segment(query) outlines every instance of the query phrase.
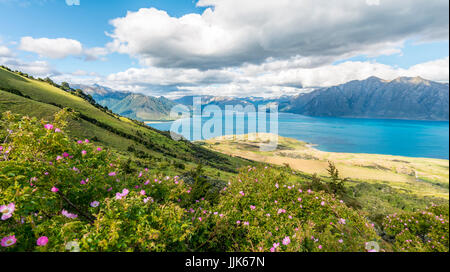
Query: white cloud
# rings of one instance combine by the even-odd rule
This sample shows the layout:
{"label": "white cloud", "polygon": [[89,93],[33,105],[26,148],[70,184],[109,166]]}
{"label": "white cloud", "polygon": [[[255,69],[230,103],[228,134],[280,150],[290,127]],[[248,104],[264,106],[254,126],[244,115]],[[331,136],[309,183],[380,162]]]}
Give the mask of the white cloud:
{"label": "white cloud", "polygon": [[82,44],[78,41],[70,39],[62,38],[53,39],[43,38],[35,39],[31,37],[22,37],[20,44],[19,49],[24,51],[33,52],[40,55],[40,56],[55,59],[61,59],[65,58],[69,56],[78,56],[83,53],[83,49]]}
{"label": "white cloud", "polygon": [[100,58],[103,60],[105,59],[103,57],[107,55],[109,52],[104,48],[98,47],[93,48],[85,49],[84,52],[85,59],[88,61],[96,60]]}
{"label": "white cloud", "polygon": [[66,58],[70,56],[82,57],[89,61],[98,59],[98,57],[103,56],[108,54],[107,50],[103,48],[98,47],[94,48],[89,48],[85,49],[79,41],[71,39],[61,38],[51,39],[45,38],[22,37],[20,42],[19,49],[21,50],[35,53],[43,57],[54,59],[62,59]]}
{"label": "white cloud", "polygon": [[164,11],[153,8],[146,8],[127,13],[125,17],[112,20],[113,30],[109,35],[113,40],[105,47],[86,48],[77,40],[62,38],[56,39],[23,37],[18,48],[25,51],[33,52],[45,58],[62,59],[71,56],[88,60],[104,59],[110,52],[120,52],[137,58],[141,66],[105,76],[83,70],[62,74],[55,72],[46,61],[23,62],[10,56],[11,52],[7,47],[0,47],[0,62],[7,61],[7,66],[36,75],[53,75],[54,81],[87,84],[99,84],[116,89],[133,91],[154,95],[177,96],[195,94],[246,96],[275,96],[309,91],[313,88],[337,85],[353,80],[361,80],[373,76],[389,80],[402,76],[418,76],[437,81],[449,81],[448,57],[416,65],[406,69],[370,61],[350,61],[332,64],[355,56],[366,55],[371,58],[381,55],[401,54],[406,40],[421,41],[448,40],[448,0],[434,0],[432,5],[428,1],[412,0],[342,0],[336,1],[320,0],[201,0],[196,5],[208,8],[201,14],[188,14],[178,18],[172,17]]}
{"label": "white cloud", "polygon": [[342,84],[352,80],[362,80],[372,76],[376,76],[388,80],[403,76],[410,77],[420,76],[430,80],[449,82],[449,58],[445,58],[416,65],[407,69],[399,68],[375,62],[369,62],[349,61],[335,65],[326,65],[314,68],[302,68],[303,60],[275,61],[270,61],[260,65],[249,64],[236,68],[212,69],[205,71],[197,69],[171,68],[159,68],[155,67],[141,68],[132,68],[123,72],[112,74],[101,80],[101,84],[117,89],[141,92],[154,95],[177,96],[195,94],[207,94],[219,96],[229,95],[234,96],[263,96],[268,97],[286,94],[291,95],[310,90],[312,88],[332,86]]}
{"label": "white cloud", "polygon": [[53,69],[48,62],[39,60],[37,61],[25,61],[19,58],[16,53],[7,47],[0,45],[0,65],[4,65],[10,68],[10,69],[20,71],[38,77],[54,76],[60,73]]}
{"label": "white cloud", "polygon": [[71,75],[76,76],[81,76],[79,77],[88,76],[98,76],[98,74],[94,72],[90,72],[83,70],[78,70],[72,73],[71,74]]}
{"label": "white cloud", "polygon": [[136,12],[128,12],[126,16],[110,21],[115,28],[109,35],[113,40],[108,46],[111,50],[132,55],[140,59],[142,64],[164,67],[176,67],[206,69],[239,66],[245,63],[259,64],[270,58],[277,59],[288,59],[293,57],[308,58],[311,66],[317,66],[350,56],[361,54],[375,55],[398,53],[403,42],[407,39],[448,39],[448,0],[434,0],[432,6],[428,1],[414,0],[379,1],[373,0],[342,0],[336,1],[318,0],[201,0],[196,5],[208,8],[201,14],[187,14],[179,18],[172,17],[165,12],[154,8],[143,8]]}
{"label": "white cloud", "polygon": [[35,61],[27,62],[11,57],[0,57],[0,64],[4,65],[8,67],[13,70],[17,70],[38,77],[45,77],[60,74],[52,68],[46,61]]}
{"label": "white cloud", "polygon": [[449,57],[446,58],[415,65],[407,70],[406,76],[419,76],[423,77],[427,79],[438,81],[447,82],[449,81]]}
{"label": "white cloud", "polygon": [[0,46],[0,57],[8,57],[12,56],[12,52],[8,47],[4,46]]}
{"label": "white cloud", "polygon": [[107,84],[102,84],[106,82],[104,82],[104,78],[95,73],[82,71],[78,71],[73,73],[67,74],[62,74],[51,77],[53,78],[51,79],[58,83],[64,82],[68,82],[70,85],[75,84],[82,84],[86,85],[101,84],[107,86]]}
{"label": "white cloud", "polygon": [[380,5],[380,0],[366,0],[367,5],[372,6],[376,6]]}
{"label": "white cloud", "polygon": [[19,61],[17,65],[12,67],[16,67],[16,69],[35,76],[40,76],[42,77],[51,76],[59,73],[51,67],[48,63],[44,61],[40,61],[26,62]]}
{"label": "white cloud", "polygon": [[362,80],[372,76],[379,77],[386,80],[391,80],[400,77],[413,77],[420,76],[430,80],[439,81],[449,81],[448,64],[448,57],[443,59],[419,64],[408,69],[397,68],[392,66],[373,62],[354,62],[350,61],[335,65],[329,65],[312,69],[294,69],[282,72],[278,75],[286,84],[291,80],[301,82],[305,86],[312,87],[317,86],[322,87],[342,84],[352,80]]}

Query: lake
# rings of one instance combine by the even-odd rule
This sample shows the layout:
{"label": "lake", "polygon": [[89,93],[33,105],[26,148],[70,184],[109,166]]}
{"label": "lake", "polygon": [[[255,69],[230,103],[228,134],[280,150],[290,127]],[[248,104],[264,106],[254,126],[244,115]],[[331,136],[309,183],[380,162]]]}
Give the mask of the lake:
{"label": "lake", "polygon": [[[278,119],[278,135],[293,138],[310,143],[315,144],[317,149],[330,152],[361,153],[380,154],[432,158],[449,159],[449,122],[381,119],[360,119],[329,117],[313,117],[284,113],[280,113]],[[148,125],[157,129],[167,131],[171,129],[172,121],[163,123],[153,123]],[[245,128],[245,133],[255,132],[248,128],[248,118],[245,118],[244,122],[240,121],[235,127]],[[194,133],[180,133],[189,140],[201,140],[193,137]],[[212,118],[202,118],[203,124]]]}

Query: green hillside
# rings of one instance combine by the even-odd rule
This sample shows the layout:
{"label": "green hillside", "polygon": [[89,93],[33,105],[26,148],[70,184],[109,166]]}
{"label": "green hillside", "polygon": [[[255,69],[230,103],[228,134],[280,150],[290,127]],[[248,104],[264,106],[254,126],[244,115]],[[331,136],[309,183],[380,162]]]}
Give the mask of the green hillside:
{"label": "green hillside", "polygon": [[291,168],[289,164],[278,166],[242,159],[238,153],[227,155],[205,148],[199,143],[172,140],[168,132],[162,132],[146,126],[140,122],[120,116],[101,106],[89,95],[66,86],[60,86],[48,79],[34,79],[25,74],[0,67],[0,216],[4,223],[0,224],[1,251],[62,251],[73,250],[90,252],[105,251],[147,251],[270,252],[291,251],[302,252],[371,251],[368,242],[375,243],[381,251],[449,251],[448,198],[418,196],[412,192],[398,190],[386,184],[343,179],[334,163],[328,162],[327,174],[319,176]]}
{"label": "green hillside", "polygon": [[139,94],[131,94],[121,100],[115,101],[108,106],[112,111],[119,114],[123,116],[127,116],[134,119],[142,121],[161,120],[170,120],[170,109],[177,104],[169,100],[164,98],[160,98],[150,97],[145,95]]}
{"label": "green hillside", "polygon": [[246,161],[213,152],[186,141],[173,141],[168,132],[161,132],[147,126],[140,122],[117,115],[97,104],[83,93],[66,91],[50,81],[29,78],[24,74],[16,73],[0,67],[0,112],[10,111],[18,114],[41,118],[47,118],[50,122],[55,113],[62,109],[67,108],[75,113],[77,117],[70,119],[68,129],[73,139],[89,139],[106,147],[111,147],[125,155],[141,160],[168,164],[182,167],[191,168],[198,164],[205,164],[208,170],[218,175],[229,173],[234,173],[236,169],[246,164]]}
{"label": "green hillside", "polygon": [[91,96],[99,104],[109,109],[115,113],[132,119],[141,121],[166,120],[171,120],[170,113],[171,109],[176,105],[176,103],[164,97],[155,97],[142,94],[122,91],[118,91],[96,84],[91,85],[75,84],[71,84],[70,87],[76,90],[80,89],[85,93]]}
{"label": "green hillside", "polygon": [[[94,143],[72,141],[66,133],[68,111],[60,111],[51,124],[35,118],[22,117],[6,113],[0,119],[0,231],[1,242],[0,252],[165,252],[365,252],[369,251],[428,252],[448,252],[449,245],[448,204],[412,211],[368,217],[365,211],[358,209],[334,166],[330,163],[330,180],[324,180],[293,172],[289,167],[253,166],[244,167],[217,190],[211,190],[200,167],[195,170],[193,181],[178,175],[154,174],[147,167],[128,172],[114,150],[101,149]],[[371,194],[380,194],[376,189]]]}

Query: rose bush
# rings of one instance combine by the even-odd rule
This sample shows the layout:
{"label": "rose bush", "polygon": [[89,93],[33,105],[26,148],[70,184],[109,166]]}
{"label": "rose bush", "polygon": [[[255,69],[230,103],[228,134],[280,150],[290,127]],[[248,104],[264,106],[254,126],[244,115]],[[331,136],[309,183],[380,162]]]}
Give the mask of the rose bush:
{"label": "rose bush", "polygon": [[449,205],[443,205],[441,206],[433,206],[424,211],[409,213],[387,215],[382,224],[383,230],[388,237],[393,241],[394,250],[398,251],[419,252],[449,252]]}
{"label": "rose bush", "polygon": [[350,251],[365,251],[365,242],[379,240],[372,225],[365,218],[355,211],[347,207],[343,202],[329,194],[309,190],[303,191],[296,180],[290,180],[287,172],[268,167],[262,168],[250,167],[241,172],[237,179],[230,182],[223,192],[220,203],[216,209],[220,216],[216,216],[217,222],[211,233],[211,249],[218,248],[225,251]]}
{"label": "rose bush", "polygon": [[[370,242],[377,242],[382,246],[381,250],[389,250],[366,217],[330,193],[304,189],[304,181],[286,169],[267,167],[252,167],[241,169],[240,174],[232,177],[216,198],[207,196],[206,181],[199,167],[197,178],[202,184],[187,184],[177,176],[165,176],[160,169],[142,169],[136,172],[127,168],[130,158],[123,158],[112,150],[107,150],[85,139],[74,139],[65,133],[68,111],[64,110],[56,114],[52,122],[4,113],[0,121],[0,251],[256,251],[280,252],[285,251],[317,252],[332,251],[370,251],[366,245]],[[448,251],[448,206],[442,207],[432,207],[425,212],[397,214],[386,217],[381,229],[392,244],[392,249],[400,251]]]}

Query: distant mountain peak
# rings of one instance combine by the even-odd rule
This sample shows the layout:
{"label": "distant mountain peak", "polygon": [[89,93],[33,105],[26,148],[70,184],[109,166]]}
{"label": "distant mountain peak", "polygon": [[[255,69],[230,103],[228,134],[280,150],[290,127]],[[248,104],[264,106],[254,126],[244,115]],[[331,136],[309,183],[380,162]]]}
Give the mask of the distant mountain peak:
{"label": "distant mountain peak", "polygon": [[393,80],[393,82],[409,84],[417,85],[420,84],[424,84],[428,86],[432,83],[431,82],[419,76],[415,76],[417,77],[399,77]]}
{"label": "distant mountain peak", "polygon": [[353,81],[337,86],[322,88],[307,94],[297,96],[293,98],[285,109],[288,112],[312,116],[368,118],[410,119],[417,120],[438,120],[449,121],[449,85],[427,80],[420,77],[400,77],[390,81],[380,79],[376,77],[371,77],[362,81]]}
{"label": "distant mountain peak", "polygon": [[366,81],[382,81],[384,80],[380,78],[375,76],[372,76],[368,78],[367,77]]}
{"label": "distant mountain peak", "polygon": [[112,111],[123,116],[142,121],[157,120],[165,120],[170,119],[170,109],[177,104],[162,96],[158,98],[157,97],[149,96],[139,93],[115,90],[98,84],[86,85],[73,85],[76,86],[92,96],[96,102],[103,106],[105,106]]}

